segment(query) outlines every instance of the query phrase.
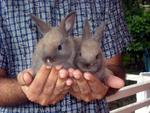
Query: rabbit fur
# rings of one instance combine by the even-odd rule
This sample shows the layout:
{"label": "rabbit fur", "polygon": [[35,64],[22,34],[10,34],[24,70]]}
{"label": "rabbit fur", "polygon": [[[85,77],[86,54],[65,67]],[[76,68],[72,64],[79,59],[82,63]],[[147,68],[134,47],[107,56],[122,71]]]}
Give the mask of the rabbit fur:
{"label": "rabbit fur", "polygon": [[100,46],[101,46],[101,42],[105,28],[105,22],[101,22],[103,23],[98,27],[97,26],[95,34],[92,34],[90,30],[90,26],[88,21],[86,18],[83,30],[83,35],[78,40],[78,46],[75,48],[78,49],[77,54],[76,52],[75,63],[76,67],[80,69],[81,71],[86,72],[90,72],[95,74],[99,79],[103,80],[105,75],[105,62],[102,50]]}
{"label": "rabbit fur", "polygon": [[31,19],[33,20],[39,29],[43,34],[43,38],[40,39],[36,45],[35,49],[32,56],[32,68],[35,76],[37,72],[43,64],[50,66],[63,65],[65,69],[66,68],[70,67],[74,67],[74,63],[73,63],[75,55],[75,45],[73,40],[69,33],[70,33],[74,25],[76,13],[75,12],[71,12],[61,21],[59,26],[52,27],[47,24],[43,21],[32,14],[30,14]]}

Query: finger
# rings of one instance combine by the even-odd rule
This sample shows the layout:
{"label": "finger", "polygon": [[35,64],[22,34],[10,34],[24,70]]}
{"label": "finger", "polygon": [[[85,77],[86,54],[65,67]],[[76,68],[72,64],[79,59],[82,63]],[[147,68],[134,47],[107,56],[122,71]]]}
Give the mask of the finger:
{"label": "finger", "polygon": [[73,68],[69,68],[68,70],[70,78],[71,77],[73,77],[74,68],[73,70]]}
{"label": "finger", "polygon": [[73,76],[75,79],[79,79],[83,76],[82,75],[81,71],[77,69],[78,70],[74,70],[73,72]]}
{"label": "finger", "polygon": [[25,82],[23,78],[23,72],[20,72],[17,76],[18,83],[23,86],[24,84],[25,86]]}
{"label": "finger", "polygon": [[92,92],[98,94],[99,92],[102,96],[103,95],[107,92],[108,88],[108,87],[101,82],[101,81],[91,74],[89,73],[84,73],[84,77],[89,80],[87,81],[89,85],[90,89],[91,87]]}
{"label": "finger", "polygon": [[54,67],[58,70],[62,69],[63,66],[62,65],[58,65]]}
{"label": "finger", "polygon": [[58,102],[64,98],[64,95],[57,95],[57,97],[53,97],[53,99],[49,101],[49,103],[54,105]]}
{"label": "finger", "polygon": [[73,96],[79,100],[81,100],[80,94],[76,92],[72,89],[70,89],[69,93]]}
{"label": "finger", "polygon": [[91,92],[91,91],[87,82],[84,78],[82,73],[78,70],[77,70],[73,73],[75,78],[76,78],[75,82],[76,82],[80,90],[81,94],[85,94],[83,95],[88,94]]}
{"label": "finger", "polygon": [[63,80],[64,79],[68,78],[69,74],[67,70],[63,69],[62,68],[59,72],[59,78]]}
{"label": "finger", "polygon": [[49,100],[50,102],[49,98],[42,95],[41,97],[40,95],[36,101],[32,101],[39,104],[43,106],[48,106],[49,104]]}
{"label": "finger", "polygon": [[52,68],[50,73],[48,77],[44,87],[43,90],[43,95],[48,96],[50,98],[51,98],[51,94],[52,95],[57,81],[58,77],[58,70],[56,68]]}
{"label": "finger", "polygon": [[23,79],[26,85],[30,85],[31,84],[33,80],[33,76],[28,72],[26,72],[25,74],[24,72]]}
{"label": "finger", "polygon": [[30,67],[28,70],[27,68],[27,72],[28,72],[32,75],[33,75],[33,71]]}
{"label": "finger", "polygon": [[79,100],[82,100],[86,102],[90,102],[90,101],[95,99],[95,96],[93,99],[92,95],[83,95],[76,92],[74,92],[73,88],[71,91],[70,89],[70,94]]}
{"label": "finger", "polygon": [[44,65],[42,65],[42,66],[35,77],[30,87],[30,90],[34,93],[40,94],[41,93],[46,82],[50,72],[51,71],[49,67],[48,68]]}
{"label": "finger", "polygon": [[71,86],[73,83],[73,79],[69,78],[66,80],[66,86],[71,87]]}
{"label": "finger", "polygon": [[33,79],[32,76],[28,71],[29,70],[25,70],[25,71],[19,73],[17,77],[18,82],[21,86],[26,85],[32,84],[31,83]]}
{"label": "finger", "polygon": [[124,86],[125,84],[123,80],[118,77],[117,77],[113,75],[108,75],[107,77],[106,75],[105,81],[105,85],[106,83],[109,87],[118,89]]}
{"label": "finger", "polygon": [[67,71],[64,69],[63,69],[59,71],[58,79],[57,80],[53,93],[56,95],[61,94],[59,93],[63,92],[65,85],[66,85],[66,81],[68,77],[69,76]]}
{"label": "finger", "polygon": [[65,87],[63,91],[63,92],[60,93],[56,95],[55,94],[51,95],[51,97],[50,102],[53,104],[57,104],[55,103],[63,99],[66,94],[68,93],[70,88],[68,90],[68,87]]}
{"label": "finger", "polygon": [[73,81],[72,90],[77,93],[80,93],[81,94],[79,87],[75,79],[73,79]]}

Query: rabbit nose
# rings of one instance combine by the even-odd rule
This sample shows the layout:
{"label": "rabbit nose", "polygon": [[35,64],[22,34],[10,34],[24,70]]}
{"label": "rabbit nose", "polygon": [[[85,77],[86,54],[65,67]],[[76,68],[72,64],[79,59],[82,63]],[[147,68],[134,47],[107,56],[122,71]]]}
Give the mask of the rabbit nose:
{"label": "rabbit nose", "polygon": [[86,63],[85,65],[88,69],[91,65],[89,63]]}
{"label": "rabbit nose", "polygon": [[89,68],[94,65],[93,63],[89,64],[91,63],[87,63],[84,65],[88,68]]}

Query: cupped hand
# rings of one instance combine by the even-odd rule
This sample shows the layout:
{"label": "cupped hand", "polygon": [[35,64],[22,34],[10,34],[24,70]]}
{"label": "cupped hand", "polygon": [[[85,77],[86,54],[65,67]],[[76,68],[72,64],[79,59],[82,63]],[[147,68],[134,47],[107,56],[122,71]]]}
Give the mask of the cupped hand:
{"label": "cupped hand", "polygon": [[75,70],[71,68],[70,67],[69,72],[70,78],[71,76],[73,80],[73,84],[72,87],[70,91],[70,94],[77,98],[77,99],[82,100],[88,102],[93,101],[91,100],[102,99],[106,94],[108,89],[109,88],[105,85],[98,79],[93,75],[90,73],[83,73],[79,70]]}
{"label": "cupped hand", "polygon": [[45,106],[52,104],[56,104],[59,101],[64,98],[64,96],[68,91],[72,82],[68,77],[68,72],[60,66],[59,66],[55,68],[51,68],[44,65],[40,68],[40,69],[36,75],[34,79],[33,80],[32,73],[31,69],[24,70],[23,72],[20,72],[17,78],[17,79],[21,86],[22,90],[25,94],[27,98],[31,101],[39,104]]}

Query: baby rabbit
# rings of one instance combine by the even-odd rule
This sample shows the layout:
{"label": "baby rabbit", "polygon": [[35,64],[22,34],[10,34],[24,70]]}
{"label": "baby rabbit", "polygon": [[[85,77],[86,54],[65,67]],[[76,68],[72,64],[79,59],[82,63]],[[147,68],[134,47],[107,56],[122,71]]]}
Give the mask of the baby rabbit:
{"label": "baby rabbit", "polygon": [[81,71],[86,72],[90,72],[94,74],[100,79],[102,80],[104,76],[105,68],[105,64],[103,54],[101,48],[100,49],[101,43],[100,45],[102,37],[105,27],[105,23],[102,23],[99,27],[98,26],[94,35],[91,33],[89,23],[87,19],[86,18],[83,30],[83,34],[81,39],[81,43],[77,49],[78,49],[78,52],[75,54],[77,54],[75,58],[75,63],[76,67],[80,69]]}
{"label": "baby rabbit", "polygon": [[73,62],[75,55],[75,45],[73,40],[70,36],[69,34],[73,27],[75,19],[76,14],[75,12],[71,12],[61,21],[59,26],[53,27],[48,26],[45,22],[35,16],[31,14],[30,15],[33,20],[40,30],[44,35],[43,38],[41,38],[37,44],[34,52],[32,58],[32,67],[34,74],[35,75],[39,69],[43,64],[45,64],[49,66],[53,66],[58,65],[60,64],[64,66],[64,68],[73,67]]}

